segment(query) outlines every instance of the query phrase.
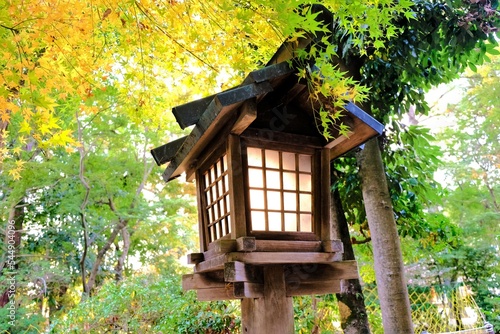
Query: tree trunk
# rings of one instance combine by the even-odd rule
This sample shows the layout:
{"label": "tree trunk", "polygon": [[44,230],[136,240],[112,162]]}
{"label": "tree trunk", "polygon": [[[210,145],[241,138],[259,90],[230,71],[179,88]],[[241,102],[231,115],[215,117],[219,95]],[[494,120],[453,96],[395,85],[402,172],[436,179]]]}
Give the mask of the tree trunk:
{"label": "tree trunk", "polygon": [[381,307],[384,332],[391,334],[403,333],[408,334],[413,333],[410,304],[406,282],[399,238],[381,155],[377,139],[373,139],[366,143],[364,149],[358,153],[358,158],[362,187],[362,191],[373,247],[375,270],[380,303]]}
{"label": "tree trunk", "polygon": [[124,227],[125,229],[129,220],[120,220],[116,222],[110,235],[103,246],[98,252],[90,273],[89,277],[86,284],[90,296],[91,295],[95,287],[97,276],[101,265],[104,260],[106,254],[111,247],[117,236]]}
{"label": "tree trunk", "polygon": [[[359,279],[345,280],[341,292],[336,294],[340,313],[341,326],[345,334],[370,334],[369,323],[365,306],[364,299]],[[355,260],[354,252],[350,238],[349,229],[337,188],[331,192],[331,215],[334,237],[341,240],[344,246],[343,261],[351,260]],[[332,173],[331,178],[331,184],[335,183],[335,177]],[[335,170],[332,165],[331,171]]]}
{"label": "tree trunk", "polygon": [[123,274],[125,261],[127,258],[130,246],[130,234],[128,231],[127,226],[126,226],[121,230],[121,234],[123,242],[123,248],[120,255],[119,255],[115,268],[115,280],[118,284],[123,278]]}
{"label": "tree trunk", "polygon": [[[2,262],[0,268],[0,276],[4,276],[8,275],[7,279],[13,278],[19,267],[19,254],[21,242],[21,235],[23,227],[24,215],[24,197],[10,210],[7,225],[5,228],[5,239],[4,241],[8,251],[4,254],[5,258]],[[11,286],[7,284],[7,288],[0,294],[0,308],[4,307],[11,302],[10,296],[16,291],[12,290]],[[11,228],[11,224],[13,224],[13,231]]]}

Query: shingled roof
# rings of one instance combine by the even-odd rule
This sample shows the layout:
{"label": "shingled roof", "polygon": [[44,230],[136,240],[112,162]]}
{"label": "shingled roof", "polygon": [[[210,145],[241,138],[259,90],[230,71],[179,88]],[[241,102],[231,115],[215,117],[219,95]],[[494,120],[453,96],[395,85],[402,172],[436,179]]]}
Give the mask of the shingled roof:
{"label": "shingled roof", "polygon": [[230,133],[241,134],[246,131],[278,131],[289,135],[312,137],[320,147],[330,148],[330,158],[335,159],[370,139],[382,133],[384,126],[351,102],[347,103],[340,122],[349,126],[348,137],[333,132],[334,140],[328,141],[321,135],[316,124],[314,105],[305,82],[301,82],[296,75],[297,69],[291,64],[296,50],[306,48],[313,42],[315,38],[304,38],[292,43],[284,43],[265,67],[250,73],[239,86],[210,96],[175,107],[172,111],[179,125],[183,129],[190,126],[194,126],[189,135],[153,149],[151,152],[158,165],[169,163],[162,177],[168,181],[191,169],[197,158],[210,142]]}

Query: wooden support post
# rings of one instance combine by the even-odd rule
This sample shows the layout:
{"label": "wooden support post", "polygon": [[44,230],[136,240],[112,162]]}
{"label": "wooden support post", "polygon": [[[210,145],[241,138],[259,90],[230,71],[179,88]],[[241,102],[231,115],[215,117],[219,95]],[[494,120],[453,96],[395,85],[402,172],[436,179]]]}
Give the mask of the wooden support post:
{"label": "wooden support post", "polygon": [[276,333],[285,334],[294,334],[294,323],[293,304],[292,297],[287,297],[284,268],[283,265],[264,266],[264,291],[263,298],[259,298],[255,299],[249,298],[242,299],[241,305],[242,315],[242,333],[247,334]]}
{"label": "wooden support post", "polygon": [[331,189],[330,182],[330,164],[329,153],[330,153],[328,149],[323,149],[321,153],[321,161],[320,180],[319,184],[320,194],[321,201],[318,201],[320,206],[319,210],[316,212],[320,212],[320,236],[322,241],[334,240],[332,232],[332,226],[330,220],[330,193]]}
{"label": "wooden support post", "polygon": [[246,209],[245,196],[246,190],[244,184],[244,179],[242,155],[240,141],[240,137],[235,135],[229,135],[227,145],[227,153],[229,176],[229,194],[231,213],[231,239],[237,239],[247,235]]}

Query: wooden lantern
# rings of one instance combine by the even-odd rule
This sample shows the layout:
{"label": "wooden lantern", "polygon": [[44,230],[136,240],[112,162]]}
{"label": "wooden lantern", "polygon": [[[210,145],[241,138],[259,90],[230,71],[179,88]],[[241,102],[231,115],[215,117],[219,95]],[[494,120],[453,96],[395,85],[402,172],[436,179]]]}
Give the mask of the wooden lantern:
{"label": "wooden lantern", "polygon": [[[333,238],[330,216],[330,161],[353,149],[382,132],[383,126],[352,103],[347,104],[341,122],[350,127],[348,136],[337,135],[333,141],[326,141],[317,129],[314,112],[307,87],[297,79],[296,72],[288,60],[291,54],[289,45],[281,49],[266,67],[251,73],[238,87],[174,108],[173,112],[181,128],[194,127],[189,135],[152,150],[153,155],[158,164],[169,163],[163,175],[166,182],[185,173],[188,180],[196,180],[199,220],[200,252],[189,255],[189,262],[194,265],[194,273],[183,277],[183,289],[195,289],[199,300],[242,299],[243,326],[247,332],[271,331],[274,323],[278,323],[281,333],[293,332],[293,312],[290,296],[340,292],[341,279],[359,278],[355,261],[342,261],[343,244]],[[282,331],[284,322],[289,329]]]}

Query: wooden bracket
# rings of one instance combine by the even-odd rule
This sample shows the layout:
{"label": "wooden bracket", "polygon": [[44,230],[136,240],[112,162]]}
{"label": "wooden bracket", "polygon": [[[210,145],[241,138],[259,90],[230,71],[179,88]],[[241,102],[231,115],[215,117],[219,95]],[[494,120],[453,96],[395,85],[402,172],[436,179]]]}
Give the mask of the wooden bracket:
{"label": "wooden bracket", "polygon": [[187,263],[190,264],[197,264],[204,261],[205,260],[204,255],[203,253],[192,253],[187,255]]}
{"label": "wooden bracket", "polygon": [[324,252],[331,253],[343,253],[344,251],[343,242],[342,244],[341,240],[324,240],[326,241],[322,241],[322,248]]}
{"label": "wooden bracket", "polygon": [[234,261],[225,264],[224,269],[224,280],[227,282],[242,282],[263,283],[262,267],[258,266],[254,266],[240,262]]}
{"label": "wooden bracket", "polygon": [[257,240],[253,237],[241,237],[237,239],[237,251],[246,252],[252,252],[257,250],[256,241]]}

